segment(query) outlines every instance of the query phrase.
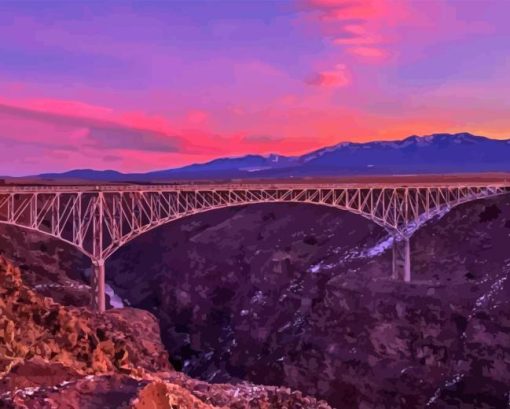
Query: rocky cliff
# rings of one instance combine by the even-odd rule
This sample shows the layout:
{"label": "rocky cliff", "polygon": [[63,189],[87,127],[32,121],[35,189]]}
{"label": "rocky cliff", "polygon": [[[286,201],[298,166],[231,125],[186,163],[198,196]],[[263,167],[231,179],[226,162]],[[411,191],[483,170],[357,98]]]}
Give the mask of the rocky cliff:
{"label": "rocky cliff", "polygon": [[160,341],[158,324],[154,316],[147,312],[130,308],[111,310],[102,315],[94,314],[86,308],[68,307],[55,303],[53,299],[37,294],[23,283],[20,270],[0,257],[0,407],[7,408],[169,408],[197,409],[218,408],[266,408],[271,407],[330,408],[325,404],[284,388],[258,387],[249,384],[229,385],[212,385],[191,379],[173,371],[169,364],[168,355]]}

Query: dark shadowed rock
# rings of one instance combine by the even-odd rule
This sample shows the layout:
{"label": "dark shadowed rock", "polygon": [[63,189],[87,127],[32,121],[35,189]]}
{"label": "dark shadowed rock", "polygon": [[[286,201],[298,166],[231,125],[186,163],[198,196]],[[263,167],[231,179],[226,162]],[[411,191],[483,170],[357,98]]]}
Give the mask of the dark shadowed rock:
{"label": "dark shadowed rock", "polygon": [[[391,280],[391,241],[383,230],[360,217],[331,209],[300,205],[264,205],[222,210],[181,220],[142,236],[121,250],[108,264],[110,281],[120,296],[137,306],[154,312],[160,318],[163,339],[176,366],[191,375],[218,382],[245,379],[258,383],[290,386],[326,400],[338,408],[422,408],[430,401],[430,407],[440,404],[443,395],[432,398],[460,372],[490,379],[493,386],[482,380],[478,391],[499,401],[505,398],[504,384],[510,371],[505,335],[509,330],[505,309],[495,310],[491,320],[501,326],[474,326],[473,309],[500,279],[507,276],[510,259],[505,249],[510,246],[510,232],[505,225],[510,218],[509,198],[504,197],[465,205],[422,227],[412,239],[413,265],[413,284],[398,283]],[[502,287],[495,291],[501,297],[510,297],[509,289]],[[464,394],[465,404],[474,404],[469,394]],[[488,360],[483,370],[476,366]],[[471,330],[478,336],[469,340]]]}

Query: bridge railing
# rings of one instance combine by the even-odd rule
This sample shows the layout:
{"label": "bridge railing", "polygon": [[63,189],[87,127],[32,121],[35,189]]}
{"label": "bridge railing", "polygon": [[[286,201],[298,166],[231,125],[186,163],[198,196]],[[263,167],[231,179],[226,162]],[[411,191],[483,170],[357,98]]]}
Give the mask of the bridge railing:
{"label": "bridge railing", "polygon": [[238,190],[270,190],[309,189],[400,189],[412,188],[415,189],[438,188],[442,189],[471,188],[487,189],[510,188],[510,182],[492,183],[478,183],[474,182],[470,183],[323,183],[258,183],[257,184],[245,183],[213,184],[163,184],[145,185],[143,184],[109,185],[6,185],[0,186],[0,193],[22,193],[41,192],[50,193],[55,192],[68,193],[81,192],[85,193],[98,192],[142,192],[146,191],[150,192],[165,191],[187,191]]}

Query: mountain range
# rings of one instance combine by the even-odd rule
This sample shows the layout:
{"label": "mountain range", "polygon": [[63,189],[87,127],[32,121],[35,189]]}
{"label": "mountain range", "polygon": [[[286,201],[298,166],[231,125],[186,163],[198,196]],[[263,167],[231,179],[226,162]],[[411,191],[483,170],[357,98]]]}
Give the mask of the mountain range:
{"label": "mountain range", "polygon": [[246,179],[322,177],[361,175],[430,174],[494,172],[510,172],[510,140],[498,140],[466,133],[449,134],[439,133],[426,136],[410,136],[401,140],[360,143],[344,142],[317,150],[300,156],[264,155],[250,155],[234,158],[219,158],[206,163],[194,164],[178,168],[140,173],[122,173],[112,170],[101,171],[88,169],[82,169],[61,173],[51,173],[36,175],[37,179],[52,179],[57,180],[74,179],[102,181],[129,181],[133,182],[199,180]]}

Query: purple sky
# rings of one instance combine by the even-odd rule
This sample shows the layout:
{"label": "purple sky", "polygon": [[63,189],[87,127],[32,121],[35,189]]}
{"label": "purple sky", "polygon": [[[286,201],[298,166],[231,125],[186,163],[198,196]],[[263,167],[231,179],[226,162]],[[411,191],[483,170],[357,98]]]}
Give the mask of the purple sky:
{"label": "purple sky", "polygon": [[337,142],[403,138],[411,134],[466,131],[498,138],[510,138],[510,1],[401,1],[395,0],[217,1],[144,1],[0,2],[0,149],[4,154],[0,174],[20,175],[87,167],[137,171],[175,167],[216,157],[256,153],[296,154]]}

